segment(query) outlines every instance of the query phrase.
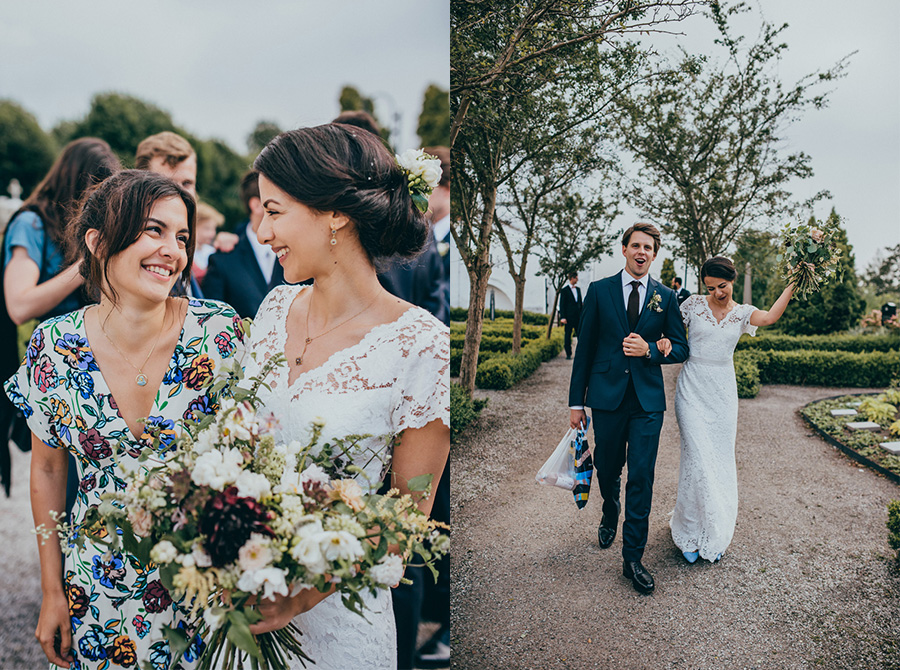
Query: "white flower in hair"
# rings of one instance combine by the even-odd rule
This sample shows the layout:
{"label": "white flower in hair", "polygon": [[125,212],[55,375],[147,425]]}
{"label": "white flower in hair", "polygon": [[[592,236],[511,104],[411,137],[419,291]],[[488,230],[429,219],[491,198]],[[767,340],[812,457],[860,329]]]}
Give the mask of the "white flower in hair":
{"label": "white flower in hair", "polygon": [[426,153],[421,149],[410,149],[401,154],[396,155],[397,164],[406,173],[409,191],[414,203],[419,210],[424,213],[428,205],[427,198],[440,182],[442,174],[441,163],[440,159]]}

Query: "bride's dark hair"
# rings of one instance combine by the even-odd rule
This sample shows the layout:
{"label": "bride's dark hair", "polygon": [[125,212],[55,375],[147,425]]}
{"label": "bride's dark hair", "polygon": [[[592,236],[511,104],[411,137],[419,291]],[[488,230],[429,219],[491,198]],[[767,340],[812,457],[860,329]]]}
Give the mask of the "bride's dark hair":
{"label": "bride's dark hair", "polygon": [[253,167],[283,191],[299,202],[319,212],[338,212],[353,220],[361,244],[373,265],[391,257],[412,258],[424,248],[430,230],[425,218],[414,205],[409,194],[406,176],[379,138],[364,130],[344,124],[327,124],[285,132],[275,137],[256,158]]}
{"label": "bride's dark hair", "polygon": [[701,281],[708,276],[727,280],[728,281],[735,281],[737,274],[736,269],[732,261],[726,257],[718,256],[709,258],[702,266],[700,274],[701,276]]}

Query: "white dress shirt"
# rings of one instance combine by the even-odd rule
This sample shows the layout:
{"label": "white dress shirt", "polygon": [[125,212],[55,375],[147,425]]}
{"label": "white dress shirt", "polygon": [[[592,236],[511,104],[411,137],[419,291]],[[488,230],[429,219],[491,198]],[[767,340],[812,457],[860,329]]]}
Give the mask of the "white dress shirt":
{"label": "white dress shirt", "polygon": [[260,268],[267,284],[271,282],[276,256],[271,247],[267,244],[261,244],[249,224],[246,229],[247,236],[255,255]]}
{"label": "white dress shirt", "polygon": [[621,275],[622,280],[623,296],[627,315],[627,307],[632,289],[631,282],[635,281],[639,281],[638,292],[639,296],[638,309],[638,315],[642,310],[644,301],[646,294],[649,274],[645,274],[640,280],[633,277],[624,269]]}

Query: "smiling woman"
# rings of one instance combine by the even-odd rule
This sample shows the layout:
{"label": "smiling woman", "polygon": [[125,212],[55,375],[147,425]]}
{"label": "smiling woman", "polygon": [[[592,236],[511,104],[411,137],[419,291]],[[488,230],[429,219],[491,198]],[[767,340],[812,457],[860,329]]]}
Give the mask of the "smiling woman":
{"label": "smiling woman", "polygon": [[[215,411],[218,399],[206,384],[225,362],[241,355],[243,346],[234,311],[222,303],[171,297],[170,292],[178,277],[189,275],[192,255],[195,205],[192,197],[172,180],[147,171],[127,170],[108,178],[87,197],[70,231],[73,252],[86,286],[99,296],[99,303],[49,320],[35,330],[22,368],[5,384],[8,397],[25,413],[32,433],[32,505],[36,526],[55,527],[54,512],[63,510],[68,451],[76,455],[79,489],[71,522],[80,523],[90,506],[98,505],[102,493],[124,488],[123,471],[139,467],[138,457],[152,447],[151,426],[164,451],[180,430],[179,422],[201,412]],[[36,634],[49,660],[62,667],[94,668],[132,664],[135,659],[156,659],[154,667],[167,669],[171,656],[162,628],[183,625],[183,612],[168,594],[154,565],[145,566],[128,553],[107,554],[107,547],[89,542],[64,558],[56,541],[39,544],[43,600]],[[181,665],[193,668],[204,642],[196,636]]]}

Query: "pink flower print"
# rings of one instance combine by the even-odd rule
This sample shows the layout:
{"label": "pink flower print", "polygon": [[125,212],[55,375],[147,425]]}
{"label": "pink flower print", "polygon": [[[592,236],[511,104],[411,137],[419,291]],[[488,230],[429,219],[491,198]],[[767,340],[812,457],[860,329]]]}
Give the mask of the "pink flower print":
{"label": "pink flower print", "polygon": [[33,381],[41,392],[45,392],[56,387],[59,383],[59,379],[55,372],[54,365],[47,354],[43,354],[33,369]]}

